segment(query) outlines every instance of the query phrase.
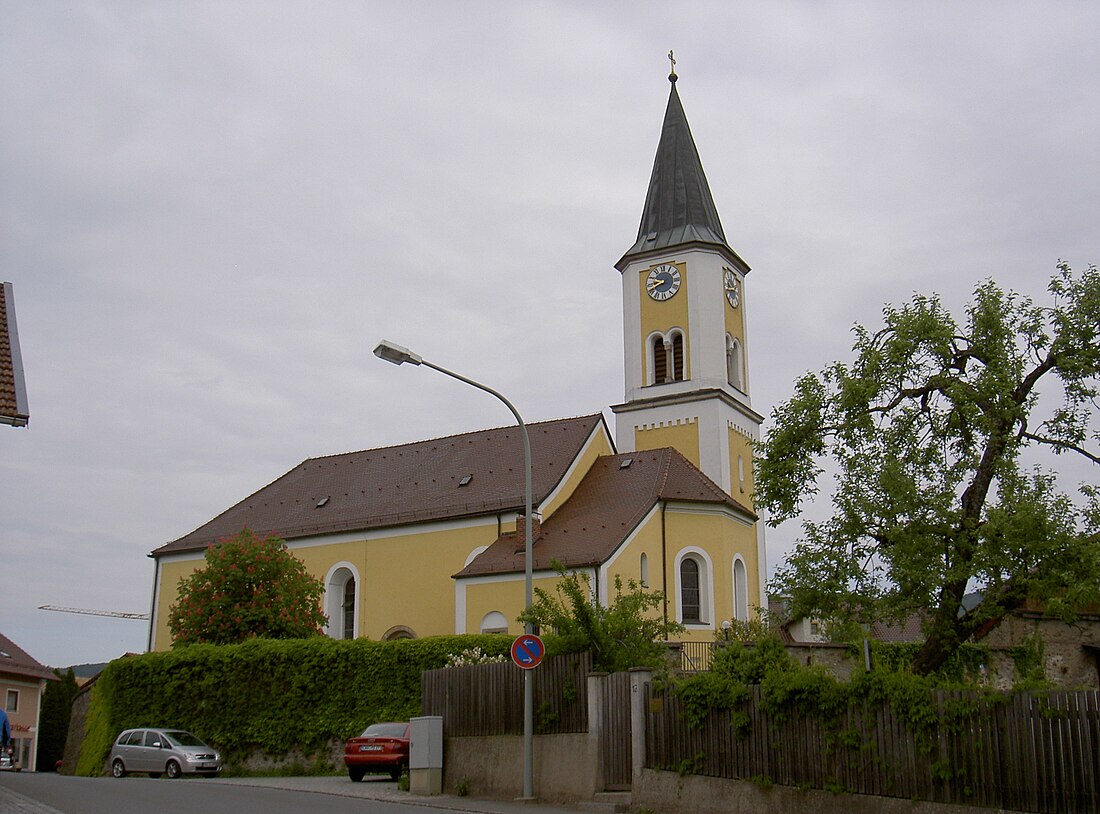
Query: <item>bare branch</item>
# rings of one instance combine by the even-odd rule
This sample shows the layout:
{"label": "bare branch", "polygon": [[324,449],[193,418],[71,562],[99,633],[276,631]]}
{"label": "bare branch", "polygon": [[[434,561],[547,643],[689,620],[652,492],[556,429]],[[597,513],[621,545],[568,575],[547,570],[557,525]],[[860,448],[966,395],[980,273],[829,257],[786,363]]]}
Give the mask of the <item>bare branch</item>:
{"label": "bare branch", "polygon": [[1067,441],[1038,435],[1027,431],[1020,431],[1019,437],[1028,439],[1043,444],[1076,452],[1095,463],[1100,465],[1100,457],[1077,445]]}

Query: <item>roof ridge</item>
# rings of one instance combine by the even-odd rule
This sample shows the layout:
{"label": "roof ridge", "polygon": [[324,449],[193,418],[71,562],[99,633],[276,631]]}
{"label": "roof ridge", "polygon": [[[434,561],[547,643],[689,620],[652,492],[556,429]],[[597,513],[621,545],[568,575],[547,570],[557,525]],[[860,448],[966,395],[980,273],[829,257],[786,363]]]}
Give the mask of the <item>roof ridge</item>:
{"label": "roof ridge", "polygon": [[[413,441],[393,444],[387,446],[366,448],[339,453],[333,453],[305,458],[297,466],[310,462],[361,454],[387,451],[408,447],[421,446],[435,442],[443,442],[475,435],[512,429],[518,429],[519,425],[515,423],[503,425]],[[574,422],[582,422],[590,419],[594,420],[602,418],[601,412],[566,418],[551,419],[535,422],[524,422],[529,432],[533,428],[553,424],[562,424]]]}

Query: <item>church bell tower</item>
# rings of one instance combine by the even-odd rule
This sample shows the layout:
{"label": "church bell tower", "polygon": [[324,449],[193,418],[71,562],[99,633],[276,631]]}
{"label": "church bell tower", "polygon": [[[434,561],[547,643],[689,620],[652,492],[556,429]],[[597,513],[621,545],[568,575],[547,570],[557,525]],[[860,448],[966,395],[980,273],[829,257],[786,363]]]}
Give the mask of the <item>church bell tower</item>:
{"label": "church bell tower", "polygon": [[617,446],[620,452],[673,446],[738,501],[751,506],[752,482],[752,441],[759,439],[762,417],[751,407],[746,314],[747,302],[745,281],[751,267],[729,246],[678,94],[674,60],[670,93],[636,241],[615,265],[622,276],[624,319],[625,402],[615,406]]}

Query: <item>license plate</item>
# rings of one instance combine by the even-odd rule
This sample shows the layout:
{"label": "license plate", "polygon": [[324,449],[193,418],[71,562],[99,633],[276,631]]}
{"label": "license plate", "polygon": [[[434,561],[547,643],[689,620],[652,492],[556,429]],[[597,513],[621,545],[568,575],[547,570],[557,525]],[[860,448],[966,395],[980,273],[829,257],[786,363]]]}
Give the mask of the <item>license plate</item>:
{"label": "license plate", "polygon": [[384,746],[378,745],[367,745],[360,747],[360,751],[364,752],[371,751],[382,751]]}
{"label": "license plate", "polygon": [[216,768],[216,764],[214,763],[202,763],[204,764],[200,764],[200,768],[205,769],[212,769]]}

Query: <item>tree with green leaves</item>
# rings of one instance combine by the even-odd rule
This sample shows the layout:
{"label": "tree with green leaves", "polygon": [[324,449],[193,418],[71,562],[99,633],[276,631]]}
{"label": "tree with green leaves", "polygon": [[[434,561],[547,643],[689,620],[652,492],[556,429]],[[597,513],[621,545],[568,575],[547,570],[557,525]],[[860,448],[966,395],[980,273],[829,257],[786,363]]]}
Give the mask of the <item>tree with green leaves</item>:
{"label": "tree with green leaves", "polygon": [[72,703],[79,689],[72,667],[63,673],[58,669],[52,670],[59,680],[47,682],[43,693],[38,727],[40,732],[37,745],[36,764],[38,771],[53,771],[56,765],[63,757],[69,727]]}
{"label": "tree with green leaves", "polygon": [[[758,460],[755,503],[769,513],[771,526],[798,516],[825,471],[835,473],[831,518],[803,524],[805,534],[775,578],[772,589],[792,597],[794,614],[841,620],[898,620],[917,612],[925,621],[926,639],[912,666],[917,673],[934,672],[980,627],[1034,598],[1063,616],[1100,598],[1100,493],[1094,485],[1082,484],[1082,502],[1060,490],[1055,473],[1023,465],[1021,452],[1038,446],[1100,464],[1100,432],[1097,428],[1097,389],[1100,378],[1100,275],[1094,265],[1077,275],[1062,261],[1048,286],[1053,302],[1043,306],[988,281],[978,286],[963,325],[958,325],[936,296],[916,296],[903,307],[885,307],[883,327],[873,332],[857,325],[853,364],[837,363],[797,381],[793,397],[773,411],[773,423]],[[979,590],[983,600],[975,607],[963,606],[964,594]]]}
{"label": "tree with green leaves", "polygon": [[169,610],[169,626],[176,646],[198,643],[231,644],[255,637],[282,639],[304,638],[320,635],[327,620],[322,610],[323,584],[309,573],[302,562],[294,557],[282,540],[272,535],[262,539],[246,528],[239,533],[207,548],[205,555],[205,567],[180,580],[177,601]]}
{"label": "tree with green leaves", "polygon": [[593,656],[593,670],[616,672],[636,667],[665,668],[668,663],[667,639],[683,630],[682,624],[667,621],[662,612],[664,597],[660,591],[648,591],[632,579],[624,586],[621,576],[615,576],[614,595],[607,606],[601,605],[591,592],[588,575],[574,571],[567,573],[561,563],[553,563],[561,578],[553,592],[536,587],[531,608],[520,615],[519,622],[534,624],[543,631],[553,631],[561,640],[564,650],[575,652],[590,651]]}

